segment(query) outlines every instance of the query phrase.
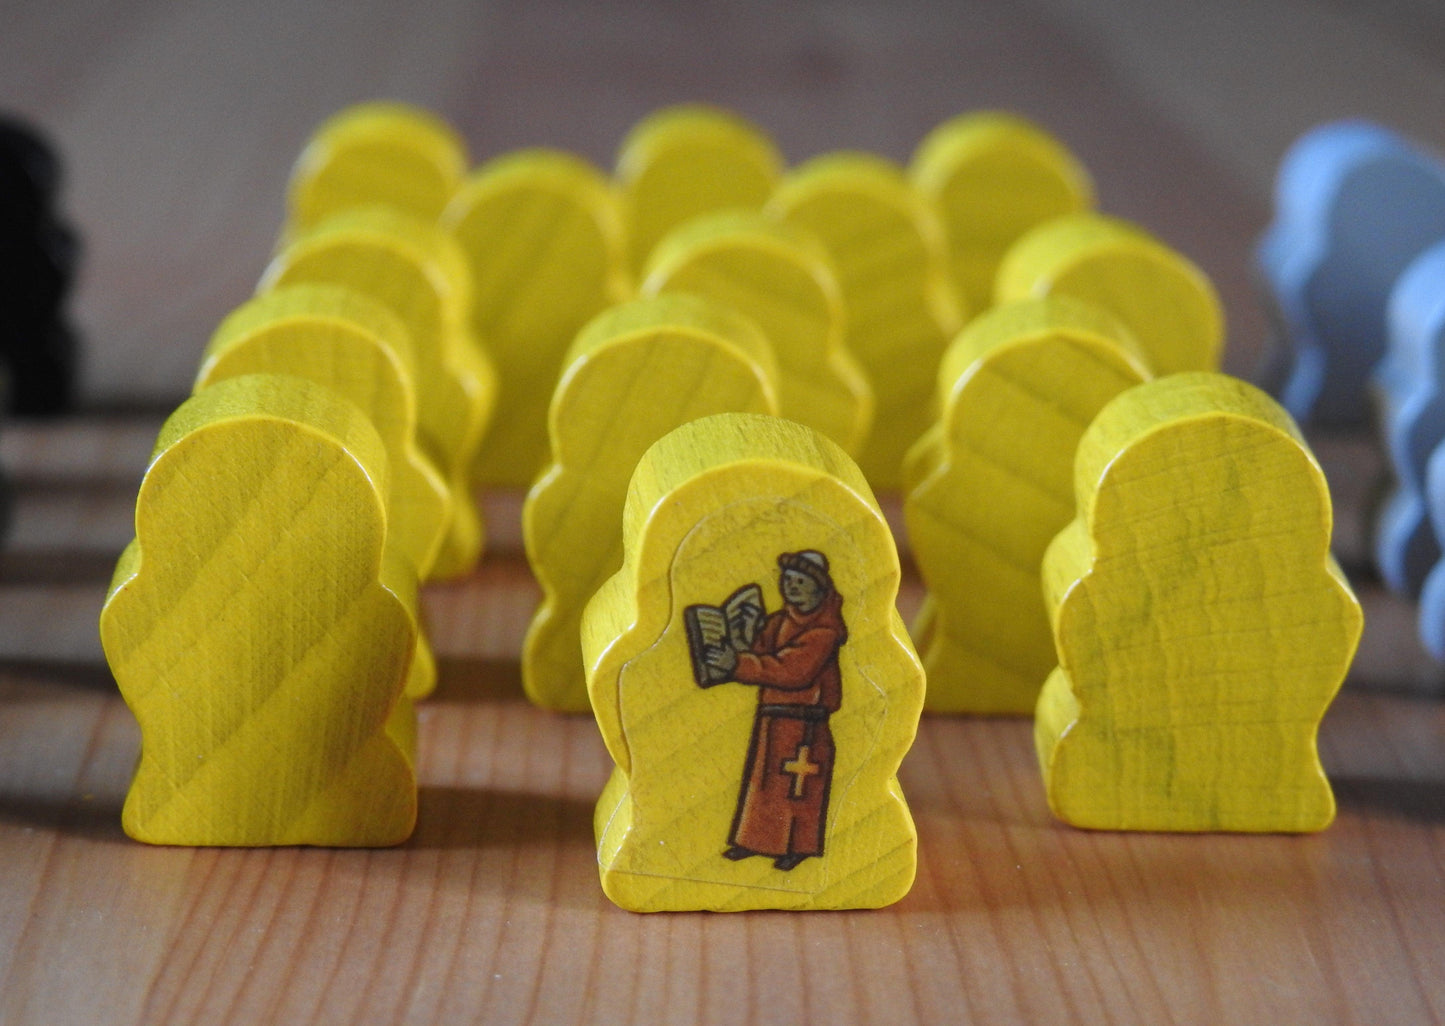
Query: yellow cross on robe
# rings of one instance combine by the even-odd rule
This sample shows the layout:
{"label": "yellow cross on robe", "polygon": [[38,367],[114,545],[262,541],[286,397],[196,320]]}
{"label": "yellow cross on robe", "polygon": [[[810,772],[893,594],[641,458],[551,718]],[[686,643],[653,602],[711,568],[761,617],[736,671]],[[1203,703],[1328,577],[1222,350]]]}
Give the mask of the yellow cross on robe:
{"label": "yellow cross on robe", "polygon": [[782,766],[782,771],[794,776],[791,798],[800,798],[804,797],[804,787],[808,777],[821,772],[821,766],[810,761],[810,746],[806,745],[800,746],[793,760],[784,762]]}

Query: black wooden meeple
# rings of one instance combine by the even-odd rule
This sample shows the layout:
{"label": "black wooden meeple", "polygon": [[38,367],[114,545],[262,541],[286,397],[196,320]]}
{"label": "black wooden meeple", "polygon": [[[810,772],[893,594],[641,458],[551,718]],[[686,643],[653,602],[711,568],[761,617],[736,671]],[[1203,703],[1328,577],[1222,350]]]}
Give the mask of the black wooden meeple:
{"label": "black wooden meeple", "polygon": [[77,342],[66,317],[65,300],[74,278],[80,250],[78,238],[56,211],[61,171],[54,151],[34,128],[16,118],[0,115],[0,359],[9,371],[8,409],[21,414],[55,413],[66,408],[73,398],[78,360]]}

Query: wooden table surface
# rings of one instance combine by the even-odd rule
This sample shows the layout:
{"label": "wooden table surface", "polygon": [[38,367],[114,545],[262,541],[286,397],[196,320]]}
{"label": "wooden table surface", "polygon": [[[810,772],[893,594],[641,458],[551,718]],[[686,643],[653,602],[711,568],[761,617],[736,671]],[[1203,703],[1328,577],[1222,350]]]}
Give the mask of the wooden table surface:
{"label": "wooden table surface", "polygon": [[[1316,439],[1337,499],[1337,549],[1355,577],[1368,617],[1359,659],[1321,730],[1321,751],[1341,806],[1337,823],[1315,837],[1179,836],[1077,832],[1049,817],[1025,720],[927,718],[900,775],[919,827],[919,879],[905,901],[879,912],[631,915],[609,905],[597,883],[590,810],[610,766],[590,719],[536,712],[521,698],[516,654],[537,591],[519,551],[517,494],[485,495],[493,547],[474,576],[426,591],[441,685],[421,711],[419,826],[410,844],[386,851],[156,849],[127,841],[118,816],[140,739],[100,653],[95,623],[114,559],[129,537],[135,489],[161,420],[184,394],[210,329],[252,289],[279,224],[285,176],[308,131],[328,113],[358,99],[387,95],[429,105],[455,123],[480,160],[523,144],[561,145],[605,164],[629,123],[661,104],[701,98],[734,106],[770,129],[793,161],[835,147],[867,148],[901,160],[934,123],[965,109],[1007,106],[1048,125],[1094,169],[1105,210],[1140,221],[1202,264],[1221,288],[1231,325],[1227,369],[1253,377],[1267,348],[1247,255],[1267,217],[1272,170],[1286,144],[1316,121],[1348,114],[1374,117],[1439,148],[1445,141],[1445,13],[1431,0],[1349,3],[1026,0],[1016,3],[659,4],[439,3],[410,9],[370,0],[331,6],[80,0],[0,7],[0,102],[50,131],[67,161],[65,207],[89,247],[73,309],[87,341],[83,409],[72,417],[0,426],[0,461],[13,486],[16,516],[0,557],[0,1023],[539,1022],[1421,1023],[1445,1019],[1445,674],[1419,650],[1411,607],[1380,592],[1364,559],[1363,519],[1381,464],[1370,438]],[[920,586],[910,573],[899,605],[916,609]]]}

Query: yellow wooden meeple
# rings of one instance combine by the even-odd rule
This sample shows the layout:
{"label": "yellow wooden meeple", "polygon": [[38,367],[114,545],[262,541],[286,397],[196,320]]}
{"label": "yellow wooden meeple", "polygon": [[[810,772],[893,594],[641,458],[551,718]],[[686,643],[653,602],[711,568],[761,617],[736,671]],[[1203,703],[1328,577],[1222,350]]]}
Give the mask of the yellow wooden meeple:
{"label": "yellow wooden meeple", "polygon": [[273,259],[261,277],[258,293],[290,284],[323,283],[348,287],[386,306],[401,321],[410,335],[417,373],[421,446],[449,483],[454,513],[434,567],[436,577],[451,577],[469,571],[478,561],[483,542],[482,526],[471,491],[471,471],[476,449],[491,417],[496,397],[496,378],[490,359],[468,324],[471,295],[465,257],[455,241],[434,225],[392,210],[369,206],[337,214],[294,238]]}
{"label": "yellow wooden meeple", "polygon": [[679,426],[646,451],[632,479],[623,518],[624,562],[586,607],[581,629],[589,693],[614,769],[595,812],[603,890],[617,904],[637,911],[854,908],[885,906],[907,893],[916,869],[916,833],[895,773],[914,737],[923,699],[923,673],[894,605],[901,574],[892,536],[860,470],[835,443],[803,425],[762,415],[722,414]]}
{"label": "yellow wooden meeple", "polygon": [[829,252],[844,299],[846,322],[845,345],[866,372],[876,401],[872,426],[858,454],[858,463],[874,488],[897,490],[901,485],[904,453],[934,421],[934,382],[942,353],[963,322],[963,311],[949,276],[945,238],[937,211],[912,188],[900,169],[880,157],[845,151],[813,159],[788,173],[769,203],[768,212],[810,231]]}
{"label": "yellow wooden meeple", "polygon": [[1063,821],[1090,828],[1192,831],[1308,831],[1322,829],[1332,821],[1336,807],[1315,747],[1319,722],[1350,666],[1362,629],[1361,608],[1329,553],[1332,509],[1324,474],[1281,406],[1253,386],[1219,374],[1190,373],[1163,377],[1127,390],[1105,407],[1079,442],[1075,474],[1078,515],[1048,548],[1042,574],[1060,663],[1038,698],[1035,739],[1050,807]]}
{"label": "yellow wooden meeple", "polygon": [[127,835],[153,844],[386,846],[406,840],[414,826],[417,798],[414,762],[415,714],[403,691],[417,634],[416,575],[387,535],[387,468],[386,447],[359,409],[320,386],[293,376],[249,375],[218,382],[182,404],[163,427],[136,501],[136,539],[122,554],[100,618],[101,641],[123,697],[141,725],[141,756],[121,817]]}
{"label": "yellow wooden meeple", "polygon": [[642,296],[684,291],[730,306],[755,321],[769,338],[778,363],[781,414],[822,432],[850,453],[858,452],[871,426],[874,394],[863,370],[846,346],[846,308],[831,259],[817,239],[805,230],[753,212],[732,210],[693,219],[655,246],[640,287]]}
{"label": "yellow wooden meeple", "polygon": [[293,374],[323,385],[355,404],[368,416],[385,444],[391,471],[388,530],[423,579],[429,577],[446,534],[452,499],[445,480],[418,445],[416,359],[404,324],[384,305],[348,288],[323,284],[284,286],[253,298],[226,317],[214,333],[203,356],[194,387],[198,391],[223,380],[251,373]]}
{"label": "yellow wooden meeple", "polygon": [[435,114],[420,107],[392,101],[376,101],[353,105],[328,118],[312,135],[292,171],[288,187],[286,235],[298,233],[341,211],[372,205],[387,206],[430,222],[436,219],[460,183],[469,163],[465,143],[449,124]]}
{"label": "yellow wooden meeple", "polygon": [[583,329],[568,352],[549,415],[552,461],[529,492],[523,507],[523,531],[529,563],[544,595],[527,631],[522,656],[522,681],[527,696],[539,706],[568,711],[590,711],[579,641],[581,614],[588,599],[622,565],[622,513],[629,480],[644,452],[661,437],[682,424],[719,412],[777,413],[776,362],[762,329],[733,310],[683,292],[629,302],[605,311]]}
{"label": "yellow wooden meeple", "polygon": [[1095,200],[1092,180],[1083,165],[1062,143],[1039,126],[1019,116],[1001,111],[980,111],[960,115],[937,126],[921,143],[910,162],[909,177],[920,194],[940,211],[947,237],[954,283],[969,309],[979,311],[991,304],[997,267],[1010,246],[1030,229],[1054,218],[1091,209]]}
{"label": "yellow wooden meeple", "polygon": [[497,410],[477,455],[476,474],[483,483],[527,488],[547,459],[547,408],[562,365],[562,358],[577,332],[598,312],[629,297],[631,290],[622,224],[614,195],[602,174],[583,160],[560,151],[536,149],[512,153],[485,164],[467,178],[442,214],[441,226],[457,240],[468,259],[472,286],[471,325],[477,336],[485,340],[498,374]]}
{"label": "yellow wooden meeple", "polygon": [[[213,335],[204,354],[195,385],[197,391],[246,374],[292,374],[323,386],[357,406],[375,426],[386,450],[390,470],[387,503],[388,538],[412,564],[421,580],[431,576],[448,528],[453,502],[447,483],[418,445],[414,354],[404,325],[383,305],[341,286],[307,284],[282,287],[253,298],[228,315]],[[408,697],[422,698],[434,690],[437,672],[432,650],[422,629],[407,686]]]}
{"label": "yellow wooden meeple", "polygon": [[632,272],[641,273],[654,246],[671,231],[698,215],[731,208],[761,210],[781,176],[784,162],[774,143],[762,129],[732,111],[703,104],[683,104],[654,111],[635,125],[626,136],[617,155],[614,179],[627,234]]}
{"label": "yellow wooden meeple", "polygon": [[990,309],[971,322],[946,352],[936,381],[943,413],[938,425],[911,451],[904,511],[913,555],[930,593],[915,632],[928,676],[927,709],[938,712],[1032,715],[1042,685],[1055,663],[1054,646],[1040,586],[1041,559],[1052,538],[1074,517],[1073,462],[1079,438],[1101,408],[1116,395],[1150,376],[1135,343],[1118,321],[1100,309],[1060,296],[1012,303]]}
{"label": "yellow wooden meeple", "polygon": [[1119,319],[1137,340],[1155,374],[1164,375],[1184,371],[1215,370],[1220,366],[1224,337],[1223,311],[1213,283],[1195,264],[1136,225],[1101,214],[1083,213],[1056,218],[1029,231],[1011,247],[999,267],[995,285],[995,303],[1062,294],[1097,305]]}

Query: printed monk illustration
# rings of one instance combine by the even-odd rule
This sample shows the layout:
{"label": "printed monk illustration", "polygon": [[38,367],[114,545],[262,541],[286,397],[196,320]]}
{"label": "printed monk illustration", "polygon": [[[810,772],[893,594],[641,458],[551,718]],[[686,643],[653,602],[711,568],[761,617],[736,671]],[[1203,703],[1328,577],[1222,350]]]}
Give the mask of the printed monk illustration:
{"label": "printed monk illustration", "polygon": [[692,604],[683,611],[696,683],[705,688],[729,681],[759,687],[758,704],[725,858],[735,861],[757,855],[773,857],[776,869],[791,870],[807,858],[822,855],[835,752],[828,718],[841,707],[842,686],[837,653],[848,637],[841,610],[843,600],[831,579],[828,558],[819,551],[807,550],[777,556],[782,609],[766,616],[762,590],[755,582],[738,589],[719,607]]}

